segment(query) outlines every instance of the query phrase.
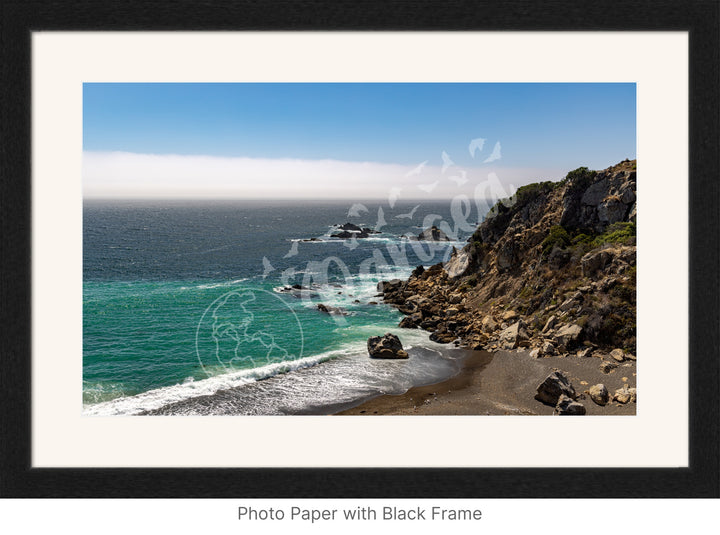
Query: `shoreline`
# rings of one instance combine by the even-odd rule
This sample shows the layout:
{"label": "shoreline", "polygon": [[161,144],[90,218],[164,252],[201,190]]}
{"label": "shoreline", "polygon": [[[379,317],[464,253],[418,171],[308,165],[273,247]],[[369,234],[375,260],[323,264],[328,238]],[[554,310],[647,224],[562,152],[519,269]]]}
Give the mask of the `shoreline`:
{"label": "shoreline", "polygon": [[613,401],[604,406],[596,405],[584,391],[594,384],[603,383],[611,394],[624,385],[636,386],[636,368],[634,362],[628,362],[607,374],[599,370],[600,359],[593,357],[559,356],[534,359],[529,356],[529,352],[521,350],[501,351],[493,353],[477,350],[466,350],[468,354],[459,373],[448,379],[431,385],[414,387],[399,395],[385,394],[366,401],[352,408],[336,412],[335,416],[411,415],[553,415],[554,407],[546,405],[534,399],[537,387],[555,368],[563,370],[567,374],[580,397],[578,401],[584,405],[588,415],[636,415],[636,403],[621,404]]}

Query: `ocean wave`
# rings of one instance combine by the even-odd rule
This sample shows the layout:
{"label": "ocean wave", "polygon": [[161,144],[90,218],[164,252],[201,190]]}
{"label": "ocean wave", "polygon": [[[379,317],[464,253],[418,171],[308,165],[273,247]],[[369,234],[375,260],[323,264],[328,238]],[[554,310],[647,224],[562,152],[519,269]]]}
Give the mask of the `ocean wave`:
{"label": "ocean wave", "polygon": [[183,383],[151,390],[137,395],[117,398],[110,401],[84,405],[83,414],[90,416],[136,415],[149,411],[159,409],[170,404],[201,396],[213,395],[219,391],[231,389],[278,375],[310,367],[340,357],[359,353],[365,350],[363,343],[351,343],[343,347],[292,361],[277,362],[256,368],[221,374],[206,379],[189,381],[186,377]]}

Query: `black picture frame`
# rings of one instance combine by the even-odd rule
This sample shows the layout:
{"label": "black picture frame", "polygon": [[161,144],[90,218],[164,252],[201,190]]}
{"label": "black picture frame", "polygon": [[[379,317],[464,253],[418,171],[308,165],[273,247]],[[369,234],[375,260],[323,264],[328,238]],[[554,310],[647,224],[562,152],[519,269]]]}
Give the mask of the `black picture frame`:
{"label": "black picture frame", "polygon": [[[2,87],[0,215],[2,219],[0,301],[1,305],[0,430],[0,497],[184,497],[279,497],[475,497],[520,498],[543,497],[720,497],[719,308],[720,241],[719,237],[718,100],[720,4],[712,0],[679,0],[586,2],[568,0],[483,2],[373,1],[369,2],[329,1],[178,1],[68,2],[23,0],[2,2]],[[31,33],[38,31],[246,31],[250,30],[325,31],[601,31],[689,31],[689,93],[690,305],[689,468],[574,468],[328,469],[324,468],[212,469],[180,468],[175,469],[35,468],[31,466],[31,216]]]}

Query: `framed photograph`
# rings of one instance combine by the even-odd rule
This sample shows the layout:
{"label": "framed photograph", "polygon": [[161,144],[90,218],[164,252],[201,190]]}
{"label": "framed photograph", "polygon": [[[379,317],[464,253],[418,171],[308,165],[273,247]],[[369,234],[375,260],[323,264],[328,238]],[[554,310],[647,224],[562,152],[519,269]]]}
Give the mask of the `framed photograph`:
{"label": "framed photograph", "polygon": [[[341,12],[314,1],[291,6],[216,3],[186,12],[166,3],[69,9],[12,5],[3,21],[3,334],[1,495],[35,497],[421,497],[430,494],[445,497],[718,497],[718,364],[718,87],[718,5],[700,0],[678,15],[678,2],[662,2],[649,13],[625,4],[529,6],[524,3],[471,7],[435,4],[352,6]],[[328,14],[320,24],[305,17],[309,11]]]}

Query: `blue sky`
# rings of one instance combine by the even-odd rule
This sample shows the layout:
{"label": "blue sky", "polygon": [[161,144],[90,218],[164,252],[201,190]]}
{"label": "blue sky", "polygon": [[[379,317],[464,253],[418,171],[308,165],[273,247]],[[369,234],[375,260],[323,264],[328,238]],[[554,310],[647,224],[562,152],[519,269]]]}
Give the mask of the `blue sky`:
{"label": "blue sky", "polygon": [[[423,180],[440,177],[443,150],[458,170],[463,169],[475,177],[491,171],[520,183],[554,177],[582,165],[599,170],[635,155],[635,84],[167,84],[84,84],[83,121],[83,149],[89,158],[84,180],[100,185],[104,176],[121,169],[118,152],[135,158],[124,172],[143,175],[141,156],[154,155],[156,168],[160,155],[172,155],[179,166],[178,156],[193,156],[184,162],[197,165],[199,156],[237,165],[231,174],[240,183],[251,178],[244,176],[246,167],[257,174],[260,166],[273,167],[273,162],[294,160],[305,165],[321,160],[374,163],[387,176],[426,161]],[[484,147],[472,156],[468,149],[472,139],[485,139]],[[496,146],[500,149],[492,163],[485,164]],[[213,182],[206,174],[197,181]],[[113,180],[118,189],[121,175]],[[292,173],[285,167],[277,173]],[[268,173],[269,183],[276,174]]]}

